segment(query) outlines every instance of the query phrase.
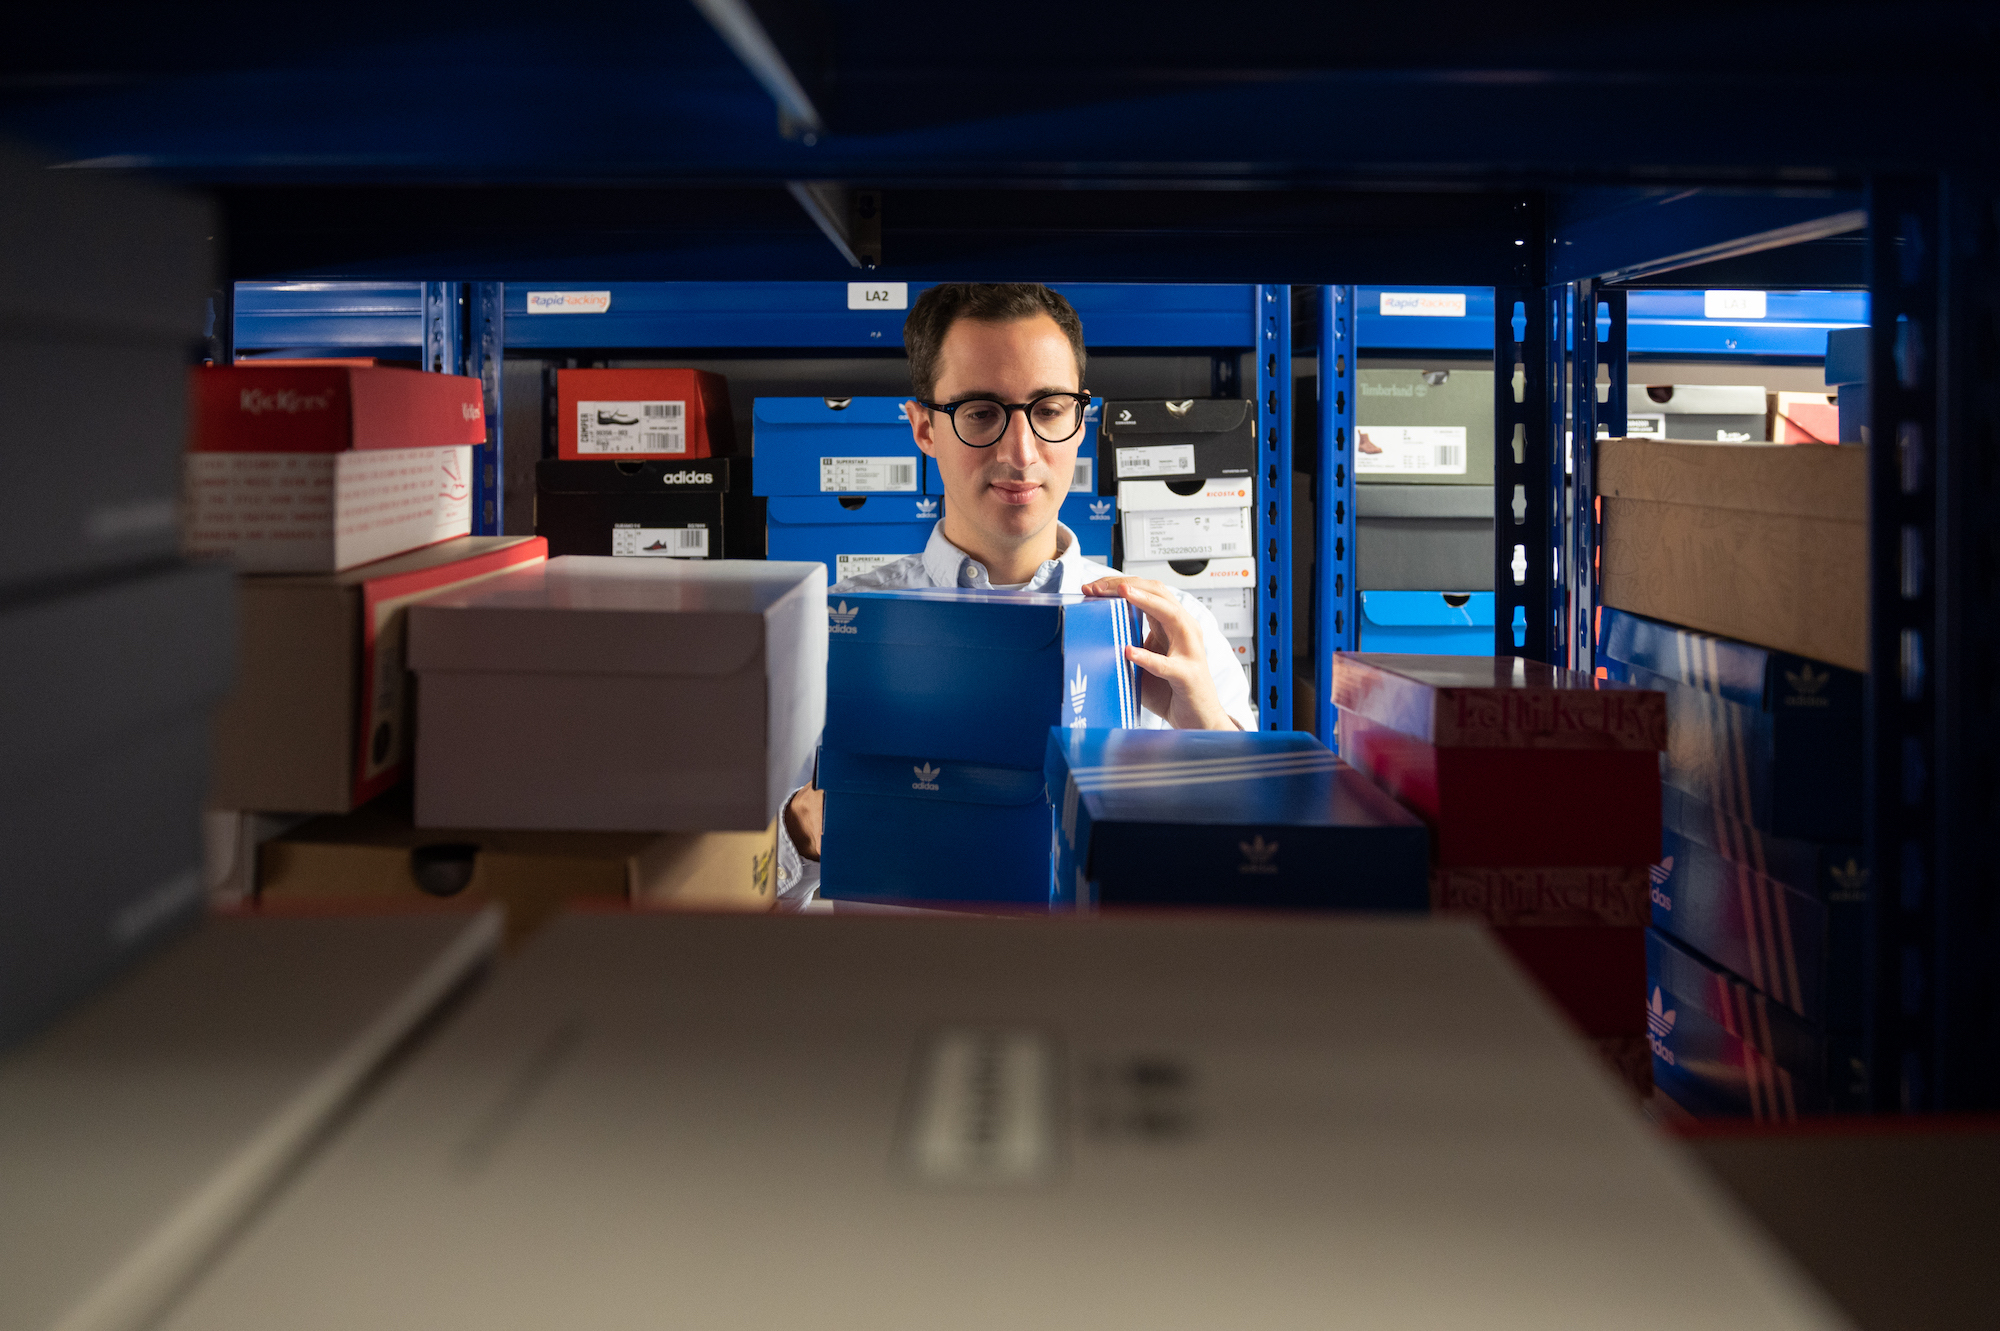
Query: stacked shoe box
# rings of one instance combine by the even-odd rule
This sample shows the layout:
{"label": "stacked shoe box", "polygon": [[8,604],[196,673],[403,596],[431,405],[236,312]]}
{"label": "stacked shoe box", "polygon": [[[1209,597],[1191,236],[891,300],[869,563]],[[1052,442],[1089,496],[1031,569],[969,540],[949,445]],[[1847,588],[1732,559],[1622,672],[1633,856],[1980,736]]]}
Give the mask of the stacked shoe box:
{"label": "stacked shoe box", "polygon": [[1644,993],[1649,874],[1661,836],[1659,754],[1667,746],[1668,714],[1663,693],[1515,658],[1345,655],[1335,657],[1334,689],[1341,754],[1426,820],[1433,834],[1431,904],[1436,912],[1483,918],[1574,1021],[1618,1066],[1644,1076],[1646,1023]]}
{"label": "stacked shoe box", "polygon": [[1625,437],[1720,443],[1752,443],[1769,441],[1766,390],[1758,386],[1661,384],[1628,386]]}
{"label": "stacked shoe box", "polygon": [[1252,697],[1256,697],[1255,596],[1255,408],[1250,401],[1188,399],[1176,401],[1112,401],[1104,404],[1102,490],[1116,494],[1121,517],[1121,571],[1189,590],[1213,612],[1250,675]]}
{"label": "stacked shoe box", "polygon": [[924,590],[841,594],[828,608],[827,723],[818,780],[825,793],[820,895],[836,900],[1001,903],[1044,910],[1062,902],[1052,863],[1052,821],[1044,768],[1049,727],[1106,728],[1137,726],[1140,720],[1136,669],[1123,659],[1138,617],[1126,601],[1073,596]]}
{"label": "stacked shoe box", "polygon": [[1649,956],[1655,1078],[1670,1097],[1692,1112],[1785,1118],[1823,1108],[1866,1108],[1868,1069],[1861,1031],[1869,892],[1859,835],[1863,820],[1863,675],[1831,665],[1606,609],[1599,656],[1610,676],[1664,692],[1669,710],[1662,848],[1651,893]]}
{"label": "stacked shoe box", "polygon": [[187,434],[187,364],[211,287],[215,217],[199,201],[46,166],[8,153],[0,161],[8,207],[0,227],[0,323],[0,445],[12,502],[0,534],[0,838],[0,1047],[14,1043],[203,913],[201,801],[208,777],[210,717],[230,685],[234,628],[231,576],[225,565],[181,559],[181,472]]}
{"label": "stacked shoe box", "polygon": [[922,551],[942,513],[943,495],[931,482],[928,458],[917,448],[904,410],[905,398],[885,397],[757,398],[753,403],[755,471],[753,490],[767,501],[766,554],[773,560],[816,560],[826,566],[831,583],[855,576],[898,558]]}
{"label": "stacked shoe box", "polygon": [[1079,445],[1068,494],[1060,509],[1060,520],[1077,535],[1079,552],[1093,561],[1109,564],[1114,560],[1114,538],[1118,523],[1118,508],[1115,496],[1098,494],[1099,423],[1103,404],[1094,400],[1085,410],[1083,439]]}
{"label": "stacked shoe box", "polygon": [[686,369],[565,369],[556,372],[557,457],[537,463],[535,531],[549,542],[550,555],[701,559],[760,556],[763,552],[762,526],[749,485],[749,459],[735,457],[736,439],[725,379],[716,374]]}
{"label": "stacked shoe box", "polygon": [[1356,479],[1357,582],[1361,597],[1359,645],[1364,652],[1482,654],[1492,651],[1494,530],[1493,453],[1493,371],[1464,369],[1362,368],[1358,373]]}

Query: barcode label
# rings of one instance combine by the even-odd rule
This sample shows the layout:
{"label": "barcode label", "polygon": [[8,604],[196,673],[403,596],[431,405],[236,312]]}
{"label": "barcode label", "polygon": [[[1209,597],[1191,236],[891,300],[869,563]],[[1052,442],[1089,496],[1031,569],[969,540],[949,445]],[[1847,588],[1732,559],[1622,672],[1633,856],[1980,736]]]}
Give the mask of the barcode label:
{"label": "barcode label", "polygon": [[824,493],[883,492],[888,491],[914,492],[918,489],[918,459],[907,457],[820,457],[820,490]]}
{"label": "barcode label", "polygon": [[1071,493],[1094,491],[1094,459],[1080,456],[1075,462],[1075,467],[1069,489]]}
{"label": "barcode label", "polygon": [[1230,638],[1248,638],[1254,636],[1254,592],[1250,588],[1233,587],[1219,590],[1190,589],[1190,595],[1213,613],[1223,636]]}
{"label": "barcode label", "polygon": [[1188,444],[1116,448],[1116,477],[1126,479],[1173,475],[1195,475],[1194,445]]}
{"label": "barcode label", "polygon": [[688,452],[684,401],[586,401],[577,403],[577,450],[580,455],[684,455]]}
{"label": "barcode label", "polygon": [[1356,430],[1355,472],[1365,475],[1464,475],[1467,471],[1467,432],[1465,427],[1404,427],[1364,426]]}
{"label": "barcode label", "polygon": [[1253,555],[1250,508],[1126,514],[1124,520],[1125,550],[1129,560],[1161,561],[1239,557]]}
{"label": "barcode label", "polygon": [[709,530],[704,524],[675,528],[644,527],[636,524],[616,524],[612,531],[612,555],[618,557],[685,558],[707,558],[709,554]]}
{"label": "barcode label", "polygon": [[898,554],[854,554],[838,553],[834,571],[836,581],[843,581],[906,557]]}

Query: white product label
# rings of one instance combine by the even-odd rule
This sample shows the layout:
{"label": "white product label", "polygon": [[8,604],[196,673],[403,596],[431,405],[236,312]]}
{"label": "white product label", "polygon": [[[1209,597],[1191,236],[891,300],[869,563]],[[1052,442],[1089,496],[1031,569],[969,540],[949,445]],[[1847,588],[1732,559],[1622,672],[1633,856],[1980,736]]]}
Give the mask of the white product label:
{"label": "white product label", "polygon": [[904,310],[908,308],[908,283],[848,283],[847,288],[847,309],[852,310]]}
{"label": "white product label", "polygon": [[851,554],[841,553],[836,555],[835,580],[840,581],[866,573],[907,556],[892,554]]}
{"label": "white product label", "polygon": [[612,555],[618,557],[707,558],[709,553],[709,531],[706,526],[694,525],[676,528],[645,527],[634,524],[616,524],[612,531]]}
{"label": "white product label", "polygon": [[821,457],[820,488],[821,492],[900,491],[914,492],[917,488],[918,463],[915,457]]}
{"label": "white product label", "polygon": [[1358,444],[1355,469],[1358,474],[1465,474],[1467,470],[1466,427],[1433,426],[1427,427],[1393,427],[1371,426],[1356,430]]}
{"label": "white product label", "polygon": [[578,403],[578,452],[584,454],[684,454],[687,450],[685,427],[686,401],[587,401]]}
{"label": "white product label", "polygon": [[1254,553],[1250,508],[1129,514],[1125,518],[1126,551],[1130,560],[1163,561],[1249,556]]}
{"label": "white product label", "polygon": [[1467,299],[1465,293],[1402,293],[1385,291],[1380,294],[1379,313],[1384,316],[1465,317],[1467,312]]}
{"label": "white product label", "polygon": [[1116,448],[1116,466],[1118,479],[1141,478],[1168,475],[1193,475],[1195,470],[1194,446],[1190,444]]}
{"label": "white product label", "polygon": [[1219,590],[1191,590],[1190,595],[1207,608],[1215,616],[1222,634],[1229,638],[1246,638],[1254,635],[1254,593],[1249,587],[1232,587]]}
{"label": "white product label", "polygon": [[610,291],[528,291],[525,310],[531,314],[553,313],[600,314],[608,312],[611,300]]}
{"label": "white product label", "polygon": [[1026,1186],[1046,1181],[1058,1167],[1058,1069],[1055,1042],[1037,1031],[954,1028],[933,1035],[918,1050],[901,1150],[903,1167],[921,1182],[948,1185]]}
{"label": "white product label", "polygon": [[1094,458],[1080,457],[1075,460],[1072,479],[1069,489],[1070,493],[1089,492],[1094,489]]}
{"label": "white product label", "polygon": [[1767,293],[1763,291],[1708,290],[1704,292],[1704,318],[1726,320],[1763,319],[1767,317]]}

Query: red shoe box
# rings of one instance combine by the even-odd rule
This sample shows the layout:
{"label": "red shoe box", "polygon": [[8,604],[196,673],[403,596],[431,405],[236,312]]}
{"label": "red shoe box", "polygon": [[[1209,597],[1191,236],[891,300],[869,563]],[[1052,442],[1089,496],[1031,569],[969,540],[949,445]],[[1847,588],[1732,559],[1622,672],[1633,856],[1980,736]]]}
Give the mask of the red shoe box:
{"label": "red shoe box", "polygon": [[203,453],[338,453],[350,450],[399,450],[484,444],[487,437],[481,382],[474,378],[397,368],[323,365],[263,366],[237,365],[193,370],[190,450]]}
{"label": "red shoe box", "polygon": [[1651,922],[1650,873],[1645,866],[1578,866],[1433,867],[1430,878],[1432,913],[1465,916],[1496,925],[1577,926],[1604,925],[1642,928]]}
{"label": "red shoe box", "polygon": [[1434,864],[1446,868],[1644,866],[1657,860],[1661,841],[1659,758],[1666,737],[1665,695],[1514,658],[1353,655],[1336,655],[1334,688],[1341,754],[1424,818],[1434,831]]}
{"label": "red shoe box", "polygon": [[1495,927],[1492,933],[1585,1037],[1645,1036],[1647,1027],[1645,930],[1641,927],[1579,926],[1571,927]]}
{"label": "red shoe box", "polygon": [[726,378],[715,373],[685,369],[567,369],[557,371],[558,457],[573,460],[679,460],[733,455],[737,449]]}

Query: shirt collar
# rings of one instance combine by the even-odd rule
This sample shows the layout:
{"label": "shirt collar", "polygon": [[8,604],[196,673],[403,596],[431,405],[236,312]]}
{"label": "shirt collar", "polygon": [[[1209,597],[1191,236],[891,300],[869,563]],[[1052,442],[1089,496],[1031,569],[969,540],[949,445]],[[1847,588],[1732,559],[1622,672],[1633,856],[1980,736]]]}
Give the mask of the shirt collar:
{"label": "shirt collar", "polygon": [[[934,528],[922,556],[927,577],[934,587],[978,590],[993,590],[986,567],[946,539],[941,520]],[[1081,561],[1074,533],[1058,521],[1058,555],[1042,563],[1021,592],[1059,593],[1065,589],[1065,573]],[[1080,587],[1087,580],[1072,573],[1069,579]]]}

